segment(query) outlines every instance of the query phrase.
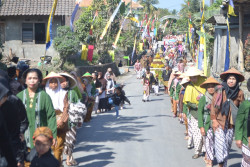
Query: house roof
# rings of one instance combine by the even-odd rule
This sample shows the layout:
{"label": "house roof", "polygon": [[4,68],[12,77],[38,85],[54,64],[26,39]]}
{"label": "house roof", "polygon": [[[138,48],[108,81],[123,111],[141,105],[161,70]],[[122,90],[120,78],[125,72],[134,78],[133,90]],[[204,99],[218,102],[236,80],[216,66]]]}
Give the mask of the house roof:
{"label": "house roof", "polygon": [[[0,8],[0,16],[13,16],[32,15],[48,15],[50,14],[53,3],[53,0],[4,0],[1,7]],[[58,0],[57,6],[55,14],[61,16],[61,15],[70,16],[72,13],[74,9],[75,5],[75,1],[69,0]]]}
{"label": "house roof", "polygon": [[[208,23],[212,23],[213,25],[217,24],[218,25],[225,25],[227,24],[226,17],[225,15],[215,15],[213,16],[207,20]],[[230,17],[229,19],[229,23],[232,24],[239,24],[239,17]],[[244,20],[244,22],[247,22],[247,19],[249,18],[245,17]]]}
{"label": "house roof", "polygon": [[[79,6],[82,7],[87,7],[91,6],[91,5],[93,1],[94,0],[83,0],[81,1]],[[143,6],[136,2],[132,1],[132,7],[133,9],[142,8],[143,8]],[[126,5],[131,2],[131,0],[122,0],[125,2],[125,6]],[[103,2],[108,3],[106,1]]]}

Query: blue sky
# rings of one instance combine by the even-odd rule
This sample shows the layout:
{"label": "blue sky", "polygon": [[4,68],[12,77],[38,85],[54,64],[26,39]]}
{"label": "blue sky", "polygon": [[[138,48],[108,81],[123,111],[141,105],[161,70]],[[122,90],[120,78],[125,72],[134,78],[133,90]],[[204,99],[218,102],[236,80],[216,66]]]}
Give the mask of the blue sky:
{"label": "blue sky", "polygon": [[[158,7],[163,8],[167,8],[171,10],[175,9],[179,11],[181,8],[181,4],[184,3],[184,0],[159,0],[159,4],[155,6]],[[208,4],[209,4],[209,0],[205,0],[205,3]]]}

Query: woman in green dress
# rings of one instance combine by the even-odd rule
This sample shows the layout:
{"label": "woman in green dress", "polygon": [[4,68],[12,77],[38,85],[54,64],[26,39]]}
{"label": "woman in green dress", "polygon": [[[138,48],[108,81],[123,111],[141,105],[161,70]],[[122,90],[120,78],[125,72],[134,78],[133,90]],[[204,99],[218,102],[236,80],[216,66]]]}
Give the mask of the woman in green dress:
{"label": "woman in green dress", "polygon": [[[237,114],[235,126],[235,139],[237,147],[242,149],[242,153],[243,157],[241,166],[244,167],[250,166],[250,153],[249,140],[250,120],[250,111],[249,113],[250,107],[250,99],[243,101],[239,107]],[[250,79],[248,79],[247,84],[247,88],[249,92],[250,90]]]}
{"label": "woman in green dress", "polygon": [[[20,98],[25,106],[29,123],[29,127],[28,128],[25,132],[25,137],[26,143],[28,148],[31,149],[34,147],[33,143],[33,139],[32,137],[34,132],[37,127],[45,126],[50,128],[52,130],[53,136],[53,144],[54,146],[56,142],[57,130],[56,117],[55,113],[51,99],[47,93],[40,88],[40,84],[42,81],[42,74],[40,70],[36,69],[29,69],[24,72],[23,77],[27,86],[27,88],[16,95],[18,96],[16,97]],[[30,165],[27,163],[25,163],[25,167],[26,166]]]}

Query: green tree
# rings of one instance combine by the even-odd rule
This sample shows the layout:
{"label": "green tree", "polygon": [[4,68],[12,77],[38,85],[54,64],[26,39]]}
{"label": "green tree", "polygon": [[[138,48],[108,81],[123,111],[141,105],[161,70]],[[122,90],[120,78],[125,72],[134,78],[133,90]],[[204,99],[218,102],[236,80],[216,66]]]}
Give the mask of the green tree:
{"label": "green tree", "polygon": [[80,49],[80,42],[76,35],[71,31],[69,26],[62,26],[57,28],[57,36],[55,37],[53,42],[54,46],[54,47],[59,53],[61,61],[59,68],[62,68],[64,64],[70,56],[72,56],[78,53]]}
{"label": "green tree", "polygon": [[139,3],[143,6],[144,6],[144,12],[150,15],[151,16],[155,13],[153,12],[157,10],[157,8],[153,5],[156,5],[160,2],[157,0],[138,0]]}

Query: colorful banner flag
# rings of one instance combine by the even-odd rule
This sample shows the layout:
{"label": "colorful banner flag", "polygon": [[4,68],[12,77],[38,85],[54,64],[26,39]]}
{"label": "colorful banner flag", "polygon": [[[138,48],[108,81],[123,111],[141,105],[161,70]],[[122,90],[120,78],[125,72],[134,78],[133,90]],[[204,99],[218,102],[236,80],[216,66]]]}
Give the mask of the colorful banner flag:
{"label": "colorful banner flag", "polygon": [[167,26],[169,22],[169,20],[166,20],[166,22],[164,26],[163,33],[164,33]]}
{"label": "colorful banner flag", "polygon": [[114,47],[112,48],[116,48],[117,47],[117,43],[118,41],[122,30],[125,22],[128,17],[128,15],[129,15],[131,11],[130,10],[124,19],[120,28],[117,34],[115,41],[112,46]]}
{"label": "colorful banner flag", "polygon": [[53,4],[49,18],[47,26],[46,42],[46,50],[51,46],[52,42],[52,24],[54,16],[56,9],[57,4],[57,0],[54,0]]}
{"label": "colorful banner flag", "polygon": [[143,51],[143,43],[139,43],[139,51]]}
{"label": "colorful banner flag", "polygon": [[120,7],[123,2],[123,0],[121,0],[117,7],[116,8],[114,12],[107,23],[105,27],[103,32],[100,37],[100,40],[102,40],[105,35],[106,34],[109,27],[113,21],[118,12]]}
{"label": "colorful banner flag", "polygon": [[136,48],[136,36],[138,35],[135,35],[135,37],[133,49],[132,56],[131,60],[133,60],[134,55]]}
{"label": "colorful banner flag", "polygon": [[133,21],[137,23],[139,23],[139,21],[134,17],[133,17],[128,18],[132,21]]}
{"label": "colorful banner flag", "polygon": [[87,59],[88,61],[92,61],[93,57],[94,45],[88,45],[88,55]]}
{"label": "colorful banner flag", "polygon": [[89,35],[93,35],[93,25],[95,20],[98,15],[98,11],[96,10],[93,20],[91,24],[91,28],[90,29]]}
{"label": "colorful banner flag", "polygon": [[86,45],[82,45],[82,51],[81,56],[81,60],[85,60],[86,61],[87,60],[87,56],[88,50]]}
{"label": "colorful banner flag", "polygon": [[228,11],[228,15],[235,16],[237,16],[234,11],[234,5],[233,0],[229,0]]}
{"label": "colorful banner flag", "polygon": [[151,25],[151,31],[154,31],[154,26],[155,18],[154,18]]}
{"label": "colorful banner flag", "polygon": [[79,8],[79,3],[82,1],[78,1],[75,7],[70,20],[70,26],[72,33],[74,31],[73,27],[73,23],[74,23],[75,16]]}
{"label": "colorful banner flag", "polygon": [[[198,69],[203,70],[203,65],[206,65],[202,63],[204,62],[203,61],[205,57],[204,58],[204,54],[205,50],[204,51],[205,37],[204,22],[205,21],[204,16],[204,0],[203,0],[202,4],[201,15],[201,26],[200,30],[202,34],[202,35],[199,36],[199,40],[200,44],[199,49],[199,55],[197,61],[198,59]],[[204,71],[205,73],[205,68]]]}
{"label": "colorful banner flag", "polygon": [[229,22],[229,18],[227,18],[227,33],[226,48],[225,62],[224,71],[225,71],[229,70],[230,64],[230,31]]}

